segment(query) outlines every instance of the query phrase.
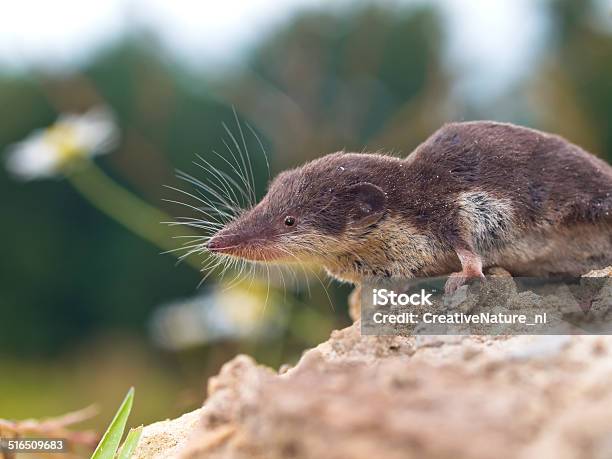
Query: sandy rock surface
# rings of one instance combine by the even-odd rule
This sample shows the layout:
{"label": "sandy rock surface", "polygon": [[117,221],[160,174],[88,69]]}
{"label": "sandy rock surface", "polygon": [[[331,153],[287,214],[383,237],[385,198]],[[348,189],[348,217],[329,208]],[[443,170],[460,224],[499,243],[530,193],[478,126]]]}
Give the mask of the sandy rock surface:
{"label": "sandy rock surface", "polygon": [[249,356],[239,356],[224,365],[219,375],[210,380],[204,408],[179,418],[146,427],[136,457],[193,459],[198,458],[318,459],[423,458],[612,458],[612,336],[440,336],[390,337],[362,336],[357,324],[333,333],[329,340],[306,352],[296,366],[279,373],[256,364]]}
{"label": "sandy rock surface", "polygon": [[175,457],[184,446],[188,438],[200,427],[201,409],[183,415],[177,419],[162,421],[146,426],[143,430],[137,449],[131,459],[163,459]]}

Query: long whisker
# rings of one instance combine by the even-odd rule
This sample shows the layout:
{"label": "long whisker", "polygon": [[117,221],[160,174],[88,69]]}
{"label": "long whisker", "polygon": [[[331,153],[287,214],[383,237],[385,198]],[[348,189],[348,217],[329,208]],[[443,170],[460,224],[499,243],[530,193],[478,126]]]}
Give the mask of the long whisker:
{"label": "long whisker", "polygon": [[244,154],[246,158],[248,164],[250,175],[250,180],[254,194],[253,197],[256,202],[255,189],[255,181],[254,176],[253,169],[245,138],[244,133],[236,112],[235,107],[231,107],[233,108],[234,117],[237,125],[244,149]]}
{"label": "long whisker", "polygon": [[247,123],[245,123],[249,129],[250,131],[257,141],[264,156],[264,158],[266,163],[268,178],[269,181],[271,177],[271,175],[269,161],[268,156],[262,142],[261,141],[259,137],[253,128]]}
{"label": "long whisker", "polygon": [[[238,195],[235,190],[237,189],[245,198],[245,193],[244,191],[233,178],[224,172],[214,167],[210,162],[198,155],[198,157],[204,164],[195,163],[196,165],[213,174],[217,176],[217,180],[222,184],[227,193],[231,198],[233,202],[236,207],[240,208],[240,205]],[[221,158],[226,162],[225,158]]]}
{"label": "long whisker", "polygon": [[[211,187],[205,184],[201,181],[197,179],[192,176],[181,171],[177,171],[177,176],[178,178],[187,182],[206,191],[223,204],[223,206],[230,210],[236,215],[237,208],[233,203],[222,196],[216,191]],[[205,200],[210,201],[209,199],[205,198]]]}
{"label": "long whisker", "polygon": [[[228,151],[235,162],[237,169],[235,167],[234,169],[244,185],[247,193],[248,198],[246,203],[248,207],[252,207],[254,204],[254,194],[248,179],[245,172],[243,172],[240,162],[234,153],[229,144],[224,138],[222,141]],[[229,132],[232,138],[234,137],[224,123],[224,128]],[[238,145],[234,138],[235,145]]]}
{"label": "long whisker", "polygon": [[[246,189],[248,185],[242,173],[238,170],[237,170],[235,165],[229,161],[222,155],[213,149],[212,153],[219,157],[222,160],[231,168],[233,173],[235,173],[242,182],[245,188],[239,186],[236,181],[232,177],[230,181],[235,184],[236,188],[240,191],[245,201],[244,203],[245,207],[250,207],[250,197]],[[230,152],[231,155],[237,163],[237,161],[231,150],[229,146],[225,140],[223,142]]]}
{"label": "long whisker", "polygon": [[245,159],[240,146],[236,138],[226,124],[222,124],[224,128],[238,152],[242,166],[244,169],[244,174],[246,181],[247,188],[251,197],[250,203],[252,206],[255,202],[256,198],[254,190],[252,186],[252,180],[249,174],[249,170]]}

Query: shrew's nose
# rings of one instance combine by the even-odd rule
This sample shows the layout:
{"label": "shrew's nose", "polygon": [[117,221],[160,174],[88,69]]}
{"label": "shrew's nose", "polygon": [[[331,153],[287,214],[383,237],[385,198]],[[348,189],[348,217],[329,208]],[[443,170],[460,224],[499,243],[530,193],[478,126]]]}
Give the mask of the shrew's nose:
{"label": "shrew's nose", "polygon": [[235,247],[237,242],[236,237],[221,235],[215,235],[210,239],[206,245],[207,249],[212,252],[220,252],[230,250]]}
{"label": "shrew's nose", "polygon": [[212,237],[208,242],[206,246],[208,250],[212,251],[213,252],[220,250],[223,246],[223,242],[218,239],[220,238]]}

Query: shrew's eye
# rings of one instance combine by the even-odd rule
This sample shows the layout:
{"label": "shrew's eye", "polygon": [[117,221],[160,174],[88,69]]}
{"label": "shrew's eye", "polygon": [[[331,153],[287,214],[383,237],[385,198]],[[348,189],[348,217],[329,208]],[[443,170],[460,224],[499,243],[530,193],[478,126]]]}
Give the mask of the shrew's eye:
{"label": "shrew's eye", "polygon": [[290,227],[295,225],[295,218],[291,216],[287,216],[284,221],[285,225]]}

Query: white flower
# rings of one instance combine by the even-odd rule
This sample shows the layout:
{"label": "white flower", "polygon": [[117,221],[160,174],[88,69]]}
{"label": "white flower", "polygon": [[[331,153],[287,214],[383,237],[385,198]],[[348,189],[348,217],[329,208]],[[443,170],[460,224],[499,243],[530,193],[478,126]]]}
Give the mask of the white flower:
{"label": "white flower", "polygon": [[152,337],[159,346],[172,351],[227,339],[251,339],[259,337],[268,337],[279,332],[285,319],[282,309],[274,299],[274,295],[267,297],[265,289],[247,288],[236,284],[230,290],[219,287],[207,293],[161,306],[155,311],[150,324]]}
{"label": "white flower", "polygon": [[59,174],[80,159],[87,158],[106,153],[114,148],[118,139],[118,129],[113,116],[109,109],[102,107],[96,107],[83,114],[62,114],[53,125],[45,129],[35,131],[24,140],[10,147],[6,163],[7,169],[17,177],[24,180],[28,180],[51,177]]}

